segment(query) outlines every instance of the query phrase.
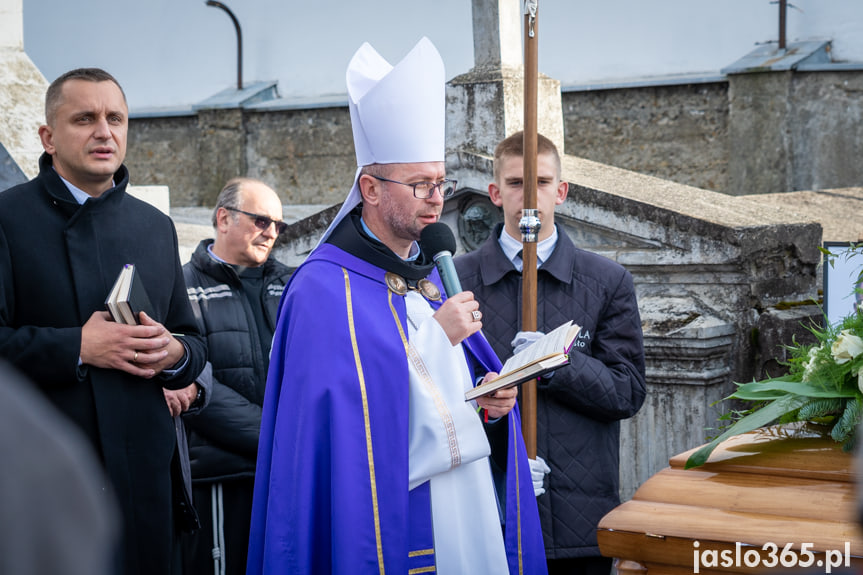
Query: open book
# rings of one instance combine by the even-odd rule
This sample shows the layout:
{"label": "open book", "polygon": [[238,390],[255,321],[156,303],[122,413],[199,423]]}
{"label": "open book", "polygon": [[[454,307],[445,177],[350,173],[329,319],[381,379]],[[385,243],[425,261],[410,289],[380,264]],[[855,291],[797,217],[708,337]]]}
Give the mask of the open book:
{"label": "open book", "polygon": [[581,327],[570,321],[543,336],[527,348],[514,355],[507,360],[501,369],[501,374],[498,378],[475,387],[465,393],[465,398],[469,401],[488,394],[493,393],[499,389],[508,388],[538,377],[569,363],[568,355]]}
{"label": "open book", "polygon": [[139,312],[144,311],[149,317],[154,317],[151,303],[139,275],[136,271],[134,264],[126,264],[120,272],[105,302],[106,307],[115,322],[132,325],[139,324]]}

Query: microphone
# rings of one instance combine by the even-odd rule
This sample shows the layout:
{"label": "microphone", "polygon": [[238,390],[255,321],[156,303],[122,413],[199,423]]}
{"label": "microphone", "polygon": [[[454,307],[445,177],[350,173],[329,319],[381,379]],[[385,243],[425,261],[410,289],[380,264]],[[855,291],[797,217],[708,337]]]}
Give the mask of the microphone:
{"label": "microphone", "polygon": [[456,250],[456,242],[453,234],[449,227],[441,221],[429,225],[422,229],[420,236],[420,243],[424,252],[431,255],[441,278],[446,296],[450,297],[463,291],[459,281],[453,261],[453,254]]}

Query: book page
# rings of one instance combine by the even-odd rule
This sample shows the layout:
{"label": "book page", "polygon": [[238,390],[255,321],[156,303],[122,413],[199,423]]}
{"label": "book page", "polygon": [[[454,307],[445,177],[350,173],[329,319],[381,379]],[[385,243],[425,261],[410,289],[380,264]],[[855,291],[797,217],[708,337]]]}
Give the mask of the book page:
{"label": "book page", "polygon": [[123,278],[124,269],[121,269],[105,301],[106,307],[111,315],[112,319],[116,322],[121,323],[123,322],[119,309],[117,306],[117,297],[119,292],[119,288]]}
{"label": "book page", "polygon": [[117,305],[123,318],[123,323],[130,325],[134,325],[138,324],[129,304],[130,297],[130,293],[134,271],[134,266],[131,264],[126,264],[122,272],[123,275],[117,299]]}
{"label": "book page", "polygon": [[485,395],[493,393],[499,389],[518,385],[530,379],[534,379],[542,375],[569,363],[568,356],[561,354],[557,354],[551,357],[539,360],[495,379],[475,387],[467,391],[465,395],[466,400],[470,400]]}
{"label": "book page", "polygon": [[[501,369],[502,376],[525,365],[556,354],[566,354],[574,338],[580,328],[570,321],[550,332],[525,349],[510,358]],[[572,327],[576,328],[573,333]]]}

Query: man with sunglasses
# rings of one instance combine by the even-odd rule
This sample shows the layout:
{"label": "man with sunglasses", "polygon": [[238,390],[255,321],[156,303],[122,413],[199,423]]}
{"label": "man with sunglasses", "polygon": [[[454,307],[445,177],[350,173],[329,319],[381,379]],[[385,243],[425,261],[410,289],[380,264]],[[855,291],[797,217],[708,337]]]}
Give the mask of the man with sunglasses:
{"label": "man with sunglasses", "polygon": [[270,255],[278,235],[288,226],[282,219],[282,204],[276,192],[262,182],[251,178],[234,178],[227,183],[219,195],[212,219],[216,239],[202,240],[184,268],[186,286],[199,327],[206,338],[213,371],[213,391],[207,408],[186,416],[193,485],[193,497],[203,528],[187,537],[184,547],[184,575],[220,573],[240,575],[245,573],[258,438],[270,350],[279,300],[292,271]]}
{"label": "man with sunglasses", "polygon": [[423,38],[401,62],[393,67],[366,43],[353,56],[347,74],[350,112],[358,167],[350,193],[324,237],[292,277],[280,305],[262,420],[247,574],[437,573],[441,575],[544,574],[546,569],[538,512],[515,407],[515,389],[466,403],[464,395],[478,380],[494,377],[500,365],[480,331],[482,318],[473,295],[465,291],[445,298],[430,254],[422,252],[419,232],[439,220],[444,201],[456,188],[445,174],[445,87],[443,63],[431,42]]}

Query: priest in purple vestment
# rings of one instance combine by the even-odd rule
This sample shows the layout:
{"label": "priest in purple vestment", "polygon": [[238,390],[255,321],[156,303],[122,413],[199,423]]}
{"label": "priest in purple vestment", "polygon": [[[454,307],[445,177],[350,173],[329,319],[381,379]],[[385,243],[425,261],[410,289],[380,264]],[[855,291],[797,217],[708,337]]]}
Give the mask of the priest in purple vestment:
{"label": "priest in purple vestment", "polygon": [[352,189],[337,216],[311,255],[294,274],[282,298],[273,345],[261,426],[248,563],[248,574],[311,573],[546,574],[544,550],[529,465],[521,434],[514,388],[466,403],[464,391],[497,375],[500,364],[480,330],[482,316],[470,291],[445,296],[431,257],[418,244],[421,230],[439,219],[445,198],[453,194],[457,184],[445,175],[445,81],[443,63],[433,44],[424,37],[403,60],[393,67],[366,43],[356,52],[347,69],[347,88],[358,167]]}

